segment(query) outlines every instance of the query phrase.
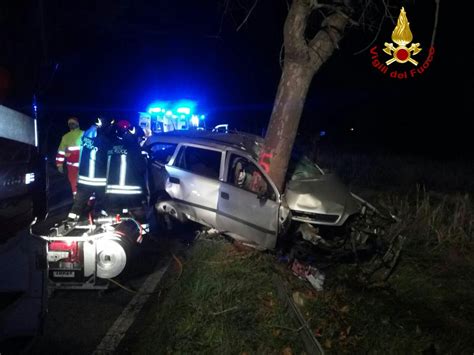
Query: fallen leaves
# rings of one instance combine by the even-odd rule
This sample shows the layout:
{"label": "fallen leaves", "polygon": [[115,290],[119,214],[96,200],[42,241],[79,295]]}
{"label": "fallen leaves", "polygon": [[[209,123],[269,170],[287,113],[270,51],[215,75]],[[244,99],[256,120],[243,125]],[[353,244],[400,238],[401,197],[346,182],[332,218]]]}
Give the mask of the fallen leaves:
{"label": "fallen leaves", "polygon": [[349,305],[346,305],[344,306],[340,309],[341,314],[342,313],[346,313],[346,314],[348,313],[350,309]]}

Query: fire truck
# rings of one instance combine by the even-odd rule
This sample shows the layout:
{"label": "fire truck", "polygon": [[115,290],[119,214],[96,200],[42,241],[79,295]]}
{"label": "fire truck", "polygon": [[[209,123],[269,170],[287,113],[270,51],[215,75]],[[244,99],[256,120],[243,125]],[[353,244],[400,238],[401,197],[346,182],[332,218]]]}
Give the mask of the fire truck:
{"label": "fire truck", "polygon": [[47,196],[48,184],[46,170],[46,160],[39,152],[36,120],[28,116],[0,104],[0,269],[0,353],[6,341],[20,337],[31,337],[40,333],[46,312],[47,293],[46,282],[47,273],[46,254],[46,242],[30,234],[30,226],[37,221],[45,219],[47,212]]}

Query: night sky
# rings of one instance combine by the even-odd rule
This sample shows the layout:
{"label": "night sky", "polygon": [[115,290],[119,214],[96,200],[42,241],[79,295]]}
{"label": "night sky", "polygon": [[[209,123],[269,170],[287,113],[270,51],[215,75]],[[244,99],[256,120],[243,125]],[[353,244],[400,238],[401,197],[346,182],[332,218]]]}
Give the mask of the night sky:
{"label": "night sky", "polygon": [[[268,122],[280,75],[279,55],[282,42],[282,30],[287,10],[285,1],[260,0],[245,26],[236,31],[254,1],[233,1],[224,18],[224,1],[123,0],[81,1],[38,0],[30,1],[2,1],[0,8],[0,76],[8,76],[8,90],[3,89],[0,99],[4,104],[30,114],[32,93],[38,93],[40,112],[40,123],[50,150],[55,148],[66,129],[67,115],[78,115],[84,128],[98,115],[137,119],[137,111],[145,111],[150,103],[156,100],[196,99],[200,109],[208,114],[209,126],[220,123],[229,123],[238,129],[261,133]],[[450,157],[469,156],[472,126],[473,70],[473,41],[465,24],[454,10],[450,11],[446,1],[441,5],[434,60],[424,74],[410,80],[391,79],[372,67],[369,48],[357,55],[353,55],[372,41],[374,33],[351,29],[336,53],[314,78],[300,126],[300,132],[317,136],[322,129],[327,132],[326,139],[347,148]],[[435,1],[405,1],[405,7],[415,42],[419,42],[424,50],[417,56],[421,62],[425,59],[431,38]],[[387,19],[381,27],[380,36],[375,42],[380,52],[384,42],[389,42],[394,25]],[[394,64],[393,69],[408,70],[408,65]]]}

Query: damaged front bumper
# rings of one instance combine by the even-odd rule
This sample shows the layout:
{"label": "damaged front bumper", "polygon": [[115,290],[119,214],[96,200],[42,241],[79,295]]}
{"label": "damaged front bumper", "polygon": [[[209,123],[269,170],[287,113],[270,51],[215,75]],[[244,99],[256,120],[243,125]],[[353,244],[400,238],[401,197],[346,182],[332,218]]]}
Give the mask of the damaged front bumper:
{"label": "damaged front bumper", "polygon": [[347,187],[334,175],[330,174],[326,174],[316,178],[310,179],[292,180],[288,182],[285,194],[285,198],[292,213],[292,218],[294,221],[313,224],[333,226],[342,226],[350,216],[359,213],[361,206],[360,201],[352,195]]}
{"label": "damaged front bumper", "polygon": [[333,229],[311,223],[301,223],[296,230],[295,237],[300,237],[304,244],[299,246],[299,253],[304,257],[313,256],[319,253],[319,257],[334,262],[344,260],[360,264],[362,273],[366,281],[375,282],[385,282],[393,272],[399,259],[405,239],[400,233],[401,220],[389,212],[382,211],[355,194],[351,194],[360,204],[359,212],[351,217],[338,233],[332,233]]}

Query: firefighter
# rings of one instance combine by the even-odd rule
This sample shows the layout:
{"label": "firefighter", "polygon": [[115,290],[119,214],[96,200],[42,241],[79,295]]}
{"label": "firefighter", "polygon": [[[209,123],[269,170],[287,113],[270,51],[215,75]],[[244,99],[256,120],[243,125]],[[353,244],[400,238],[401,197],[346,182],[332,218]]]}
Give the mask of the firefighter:
{"label": "firefighter", "polygon": [[106,190],[107,212],[122,213],[127,211],[138,220],[144,219],[147,194],[146,177],[146,159],[141,150],[140,144],[144,137],[143,130],[138,127],[131,125],[127,120],[121,120],[116,123],[114,133],[108,153],[107,161]]}
{"label": "firefighter", "polygon": [[70,130],[68,133],[64,134],[61,140],[56,157],[56,165],[58,170],[62,175],[64,172],[64,163],[66,163],[68,180],[69,180],[74,197],[77,192],[77,182],[79,163],[81,139],[83,132],[80,128],[78,119],[75,117],[70,117],[68,120],[68,126]]}
{"label": "firefighter", "polygon": [[78,191],[73,205],[68,217],[68,221],[77,221],[81,215],[83,215],[89,205],[90,208],[89,200],[94,200],[95,210],[99,210],[104,206],[102,205],[105,192],[106,180],[107,153],[110,143],[110,132],[113,128],[113,121],[109,121],[105,119],[98,118],[96,122],[83,134],[82,139],[78,179]]}

